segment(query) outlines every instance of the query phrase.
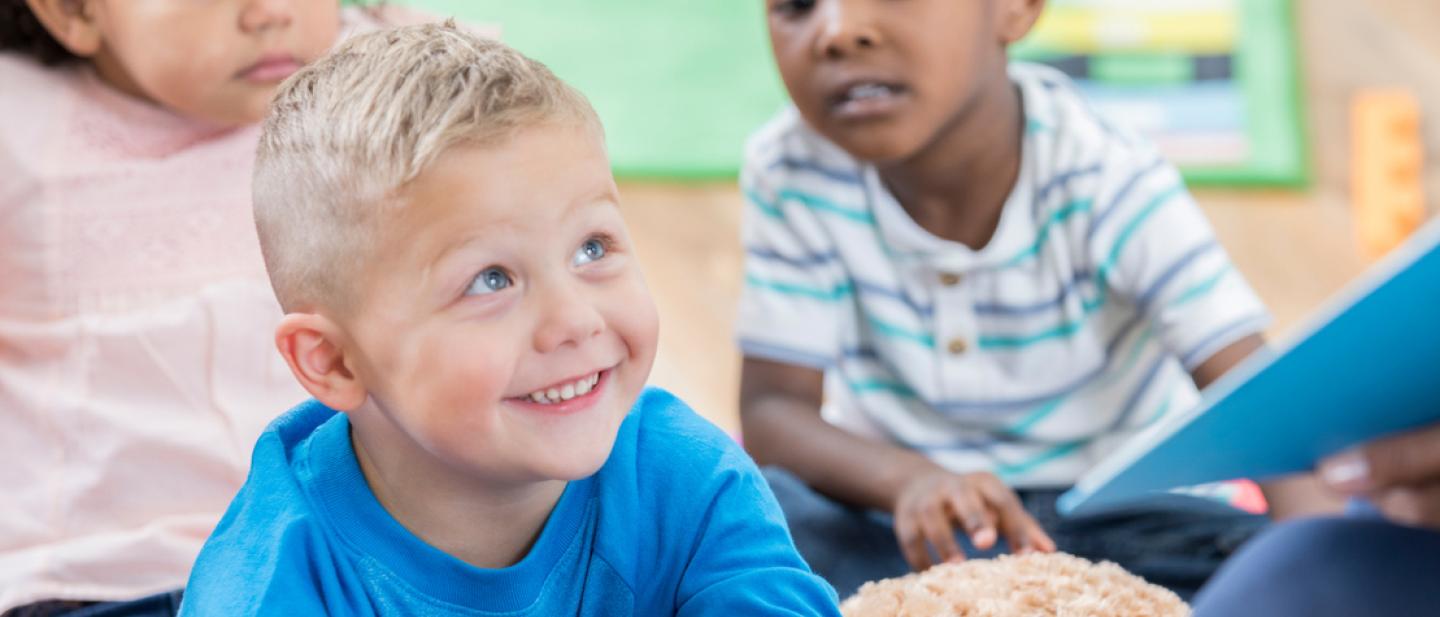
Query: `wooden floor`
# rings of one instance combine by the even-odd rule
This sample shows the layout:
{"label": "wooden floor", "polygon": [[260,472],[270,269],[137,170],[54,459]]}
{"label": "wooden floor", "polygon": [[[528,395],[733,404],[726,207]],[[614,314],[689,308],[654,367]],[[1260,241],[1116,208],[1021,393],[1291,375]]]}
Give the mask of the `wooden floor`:
{"label": "wooden floor", "polygon": [[[1424,107],[1428,197],[1440,195],[1440,165],[1434,164],[1440,141],[1440,37],[1440,3],[1427,0],[1296,0],[1316,181],[1307,192],[1200,192],[1196,194],[1235,261],[1276,315],[1270,336],[1277,339],[1367,266],[1353,237],[1348,197],[1348,116],[1351,97],[1361,88],[1402,86],[1416,93]],[[730,338],[734,305],[740,289],[741,257],[738,230],[742,199],[733,184],[622,184],[624,208],[661,315],[661,347],[651,382],[674,390],[707,417],[729,431],[738,428],[736,396],[739,358]]]}

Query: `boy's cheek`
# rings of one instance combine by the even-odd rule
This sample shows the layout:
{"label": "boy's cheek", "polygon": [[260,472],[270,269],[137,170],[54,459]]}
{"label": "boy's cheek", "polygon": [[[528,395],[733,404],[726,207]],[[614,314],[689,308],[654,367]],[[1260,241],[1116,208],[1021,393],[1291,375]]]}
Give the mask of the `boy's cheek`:
{"label": "boy's cheek", "polygon": [[658,337],[659,323],[657,308],[641,275],[636,271],[624,279],[602,307],[606,321],[611,329],[616,332],[627,347],[630,359],[639,359],[654,355]]}
{"label": "boy's cheek", "polygon": [[519,354],[512,334],[508,339],[498,334],[489,337],[479,336],[474,333],[451,333],[447,336],[432,337],[430,345],[418,345],[404,351],[406,369],[393,371],[392,375],[397,379],[393,386],[396,390],[412,392],[416,398],[429,399],[421,403],[420,409],[449,410],[441,413],[459,414],[459,421],[465,421],[465,416],[481,413],[493,413],[493,408],[505,398],[514,370],[514,360]]}

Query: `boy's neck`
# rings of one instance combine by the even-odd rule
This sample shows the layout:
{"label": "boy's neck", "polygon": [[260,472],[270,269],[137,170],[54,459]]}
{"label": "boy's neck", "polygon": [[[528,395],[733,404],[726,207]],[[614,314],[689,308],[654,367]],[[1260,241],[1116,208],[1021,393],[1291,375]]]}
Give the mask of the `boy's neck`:
{"label": "boy's neck", "polygon": [[922,228],[939,237],[964,244],[978,251],[988,243],[998,227],[1001,213],[1018,176],[1020,168],[1024,117],[1021,94],[1002,70],[997,79],[1002,81],[987,86],[971,108],[954,117],[932,142],[908,159],[877,166],[881,179],[906,211]]}
{"label": "boy's neck", "polygon": [[[497,569],[512,566],[528,555],[568,483],[558,480],[518,484],[484,484],[461,476],[453,470],[437,464],[416,468],[397,465],[398,456],[380,462],[352,431],[352,444],[365,479],[381,505],[405,528],[435,548],[478,568]],[[373,450],[386,453],[389,444]]]}

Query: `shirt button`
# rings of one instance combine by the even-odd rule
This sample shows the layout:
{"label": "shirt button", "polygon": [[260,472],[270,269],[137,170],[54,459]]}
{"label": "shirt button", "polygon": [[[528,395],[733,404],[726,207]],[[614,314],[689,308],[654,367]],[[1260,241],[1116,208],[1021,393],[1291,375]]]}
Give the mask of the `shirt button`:
{"label": "shirt button", "polygon": [[961,275],[954,273],[946,272],[939,275],[939,280],[942,285],[948,287],[952,287],[960,283],[961,279]]}
{"label": "shirt button", "polygon": [[968,350],[968,344],[963,338],[956,338],[949,341],[947,348],[952,355],[962,355]]}

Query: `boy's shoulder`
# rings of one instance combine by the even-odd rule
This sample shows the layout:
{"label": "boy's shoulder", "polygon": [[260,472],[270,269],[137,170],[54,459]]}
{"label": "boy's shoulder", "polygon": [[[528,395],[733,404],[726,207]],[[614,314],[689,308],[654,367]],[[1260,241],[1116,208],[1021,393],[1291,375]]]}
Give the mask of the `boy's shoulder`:
{"label": "boy's shoulder", "polygon": [[1015,61],[1008,66],[1009,81],[1021,92],[1027,144],[1041,150],[1042,163],[1074,166],[1089,163],[1109,169],[1152,164],[1161,158],[1153,143],[1126,127],[1115,123],[1098,113],[1087,97],[1069,77],[1057,69],[1043,64]]}
{"label": "boy's shoulder", "polygon": [[699,415],[675,395],[661,388],[649,387],[640,396],[618,435],[610,463],[618,462],[626,469],[632,469],[640,476],[666,475],[684,477],[692,472],[701,473],[694,463],[705,463],[711,465],[734,465],[746,463],[748,459],[736,441],[714,424]]}
{"label": "boy's shoulder", "polygon": [[758,468],[734,438],[694,412],[673,394],[651,387],[641,395],[621,429],[609,460],[595,478],[600,497],[595,554],[637,592],[637,614],[662,614],[682,604],[693,614],[831,614],[835,602],[832,591],[811,573],[795,551],[781,513]]}
{"label": "boy's shoulder", "polygon": [[[662,389],[650,387],[640,396],[620,430],[608,460],[596,475],[602,508],[629,512],[626,525],[637,523],[648,529],[654,529],[653,525],[674,525],[677,533],[693,522],[687,515],[704,512],[708,505],[734,486],[737,479],[760,476],[757,468],[735,439],[699,415],[677,397]],[[654,537],[662,543],[676,539]],[[664,552],[663,545],[648,547]],[[605,536],[617,530],[604,530]],[[618,530],[622,536],[627,530]]]}
{"label": "boy's shoulder", "polygon": [[182,611],[188,615],[229,614],[235,615],[296,614],[324,610],[321,596],[336,573],[329,570],[345,561],[334,557],[339,547],[334,546],[319,513],[308,498],[303,485],[308,463],[305,454],[312,438],[321,431],[345,430],[342,416],[314,400],[301,404],[273,421],[260,437],[253,451],[250,475],[202,549],[190,576]]}
{"label": "boy's shoulder", "polygon": [[842,175],[847,178],[858,173],[860,164],[856,159],[809,127],[794,106],[789,104],[751,135],[746,142],[743,175],[751,179],[760,174],[772,174],[796,171],[818,171],[831,170],[828,176]]}

